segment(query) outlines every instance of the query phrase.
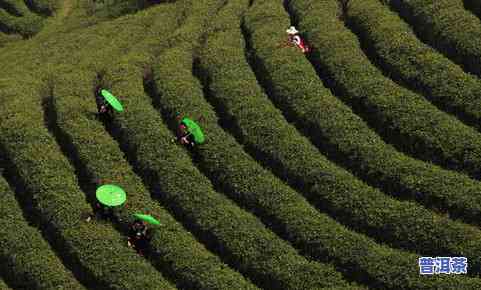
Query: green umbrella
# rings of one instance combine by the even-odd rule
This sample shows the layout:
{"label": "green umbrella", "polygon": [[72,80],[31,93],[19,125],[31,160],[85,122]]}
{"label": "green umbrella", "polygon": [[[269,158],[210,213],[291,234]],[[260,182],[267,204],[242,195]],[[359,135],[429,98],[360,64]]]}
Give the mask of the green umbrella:
{"label": "green umbrella", "polygon": [[199,144],[201,144],[205,141],[205,137],[200,127],[197,123],[192,120],[188,118],[183,118],[182,121],[186,126],[189,133],[190,132],[194,137],[194,141]]}
{"label": "green umbrella", "polygon": [[112,207],[121,205],[122,204],[126,201],[126,195],[125,191],[121,188],[115,185],[109,184],[105,185],[103,185],[98,188],[96,192],[96,196],[98,201],[103,204],[107,206],[112,206]]}
{"label": "green umbrella", "polygon": [[150,215],[140,214],[134,214],[135,217],[141,220],[149,223],[155,225],[160,225],[160,222],[156,219]]}
{"label": "green umbrella", "polygon": [[113,108],[118,111],[121,112],[123,111],[123,107],[119,100],[108,91],[104,89],[102,89],[101,92],[102,95],[110,105],[112,105]]}

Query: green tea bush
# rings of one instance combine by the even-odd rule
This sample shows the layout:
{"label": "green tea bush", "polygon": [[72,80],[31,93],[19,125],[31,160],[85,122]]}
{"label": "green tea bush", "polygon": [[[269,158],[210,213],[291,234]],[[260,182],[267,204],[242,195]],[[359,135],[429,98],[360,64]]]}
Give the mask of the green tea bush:
{"label": "green tea bush", "polygon": [[10,34],[12,33],[16,33],[20,34],[24,37],[30,37],[40,31],[43,25],[43,19],[39,16],[31,13],[28,15],[21,16],[17,16],[10,14],[4,9],[0,9],[0,31]]}
{"label": "green tea bush", "polygon": [[[376,237],[376,239],[404,248],[425,253],[463,253],[470,252],[471,261],[478,260],[472,270],[476,273],[480,263],[476,253],[481,246],[479,242],[480,231],[476,228],[452,221],[444,217],[436,215],[413,202],[401,202],[385,196],[382,192],[368,186],[355,178],[348,172],[330,162],[315,149],[310,143],[285,121],[281,113],[277,110],[263,93],[257,82],[244,57],[242,36],[239,31],[230,30],[215,37],[207,38],[206,47],[200,55],[199,60],[200,66],[203,71],[198,74],[208,78],[211,102],[222,115],[222,122],[234,132],[240,142],[246,145],[258,160],[262,162],[291,184],[306,194],[318,206],[352,228]],[[438,243],[439,238],[448,236],[453,243]],[[468,245],[465,239],[458,239],[460,233],[473,242]],[[413,232],[413,228],[420,229]]]}
{"label": "green tea bush", "polygon": [[1,214],[0,219],[0,271],[3,276],[8,278],[12,286],[21,289],[59,289],[59,287],[75,290],[84,290],[85,288],[77,281],[69,270],[65,268],[61,261],[55,254],[50,246],[43,238],[37,229],[29,225],[29,222],[24,218],[22,210],[15,199],[14,194],[4,178],[0,175],[0,210]]}
{"label": "green tea bush", "polygon": [[400,13],[401,16],[409,22],[420,38],[452,59],[457,63],[462,64],[466,70],[478,75],[481,75],[481,23],[477,17],[465,9],[462,0],[440,0],[436,1],[424,0],[403,1],[399,0],[387,0],[390,6]]}
{"label": "green tea bush", "polygon": [[8,33],[19,33],[25,37],[29,37],[40,31],[43,26],[44,19],[38,15],[29,10],[29,9],[23,0],[0,0],[0,10],[0,31]]}
{"label": "green tea bush", "polygon": [[0,7],[2,7],[8,12],[12,15],[20,17],[22,16],[27,17],[31,17],[40,18],[35,13],[28,4],[28,2],[23,0],[0,0]]}
{"label": "green tea bush", "polygon": [[85,195],[79,189],[74,171],[67,159],[61,152],[55,140],[44,126],[44,117],[40,96],[45,93],[45,88],[32,79],[21,83],[12,81],[8,86],[2,88],[0,95],[2,106],[0,110],[0,148],[7,158],[10,173],[17,178],[13,181],[26,189],[19,197],[25,203],[31,203],[34,215],[43,228],[44,235],[52,237],[54,241],[53,247],[65,256],[64,261],[68,258],[69,267],[80,281],[89,288],[92,284],[106,289],[174,289],[147,261],[141,258],[127,246],[126,240],[108,224],[84,222],[85,213],[91,213],[91,208],[85,200]]}
{"label": "green tea bush", "polygon": [[64,137],[62,143],[67,144],[82,166],[87,175],[99,185],[104,181],[120,185],[127,193],[127,201],[123,210],[116,213],[126,228],[134,213],[145,213],[153,215],[160,221],[162,225],[154,228],[150,249],[154,257],[154,263],[176,277],[177,285],[182,288],[197,289],[258,289],[240,275],[221,262],[219,258],[208,251],[165,210],[152,200],[147,190],[138,176],[133,172],[118,145],[107,133],[102,125],[97,119],[95,114],[96,110],[92,90],[92,81],[96,75],[77,72],[71,75],[64,75],[57,79],[54,91],[54,104],[58,120],[59,129]]}
{"label": "green tea bush", "polygon": [[[329,85],[334,88],[344,101],[352,106],[355,112],[361,115],[390,143],[418,158],[430,161],[450,169],[455,169],[467,172],[477,177],[481,176],[481,134],[471,127],[466,126],[454,117],[441,111],[421,96],[401,87],[385,76],[372,64],[363,52],[357,38],[337,17],[339,11],[337,0],[326,0],[313,2],[308,0],[290,1],[288,7],[292,11],[293,17],[299,21],[299,26],[305,33],[314,48],[310,58]],[[326,27],[325,31],[318,28],[321,26]]]}
{"label": "green tea bush", "polygon": [[474,127],[481,129],[481,99],[477,96],[481,90],[481,81],[472,75],[465,73],[462,69],[429,46],[419,41],[409,26],[396,15],[378,1],[372,0],[363,1],[351,0],[347,12],[347,22],[358,34],[362,43],[368,46],[369,51],[381,64],[385,70],[389,72],[391,76],[411,87],[424,93],[427,98],[438,106],[454,114],[460,119]]}
{"label": "green tea bush", "polygon": [[[252,56],[253,65],[261,82],[266,89],[271,99],[295,125],[332,159],[353,171],[358,176],[369,183],[396,197],[414,199],[427,207],[447,211],[451,217],[460,218],[467,222],[476,223],[481,215],[480,183],[454,171],[445,170],[429,163],[414,159],[395,150],[392,146],[387,144],[360,118],[323,86],[308,60],[294,48],[277,48],[286,34],[277,27],[289,25],[288,16],[281,4],[262,3],[266,8],[252,9],[246,17],[245,28]],[[264,17],[271,19],[269,23],[263,21]]]}

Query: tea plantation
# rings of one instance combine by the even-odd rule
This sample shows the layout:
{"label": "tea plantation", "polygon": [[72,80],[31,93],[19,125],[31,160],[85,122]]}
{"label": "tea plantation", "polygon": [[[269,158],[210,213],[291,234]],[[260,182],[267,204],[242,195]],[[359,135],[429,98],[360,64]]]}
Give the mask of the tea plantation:
{"label": "tea plantation", "polygon": [[[227,290],[248,289],[308,290],[315,289],[418,289],[481,290],[481,3],[472,0],[13,0],[0,0],[0,289],[130,290],[205,289]],[[127,200],[110,220],[95,218],[97,188],[112,183],[126,190]],[[149,226],[152,235],[144,256],[128,245],[129,227],[136,213],[148,213],[160,221],[160,226]],[[175,141],[179,114],[196,121],[205,133],[205,142],[191,148]],[[98,87],[109,90],[125,108],[109,121],[99,117],[95,96]],[[310,49],[308,53],[286,43],[288,27],[295,26]],[[436,257],[466,257],[465,271],[454,264],[444,265]],[[432,257],[433,264],[421,264],[420,257]]]}

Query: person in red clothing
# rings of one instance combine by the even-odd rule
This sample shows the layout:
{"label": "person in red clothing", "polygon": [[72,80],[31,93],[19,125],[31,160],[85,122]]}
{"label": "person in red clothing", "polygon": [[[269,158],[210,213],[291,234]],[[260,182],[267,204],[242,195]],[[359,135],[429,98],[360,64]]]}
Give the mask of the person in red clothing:
{"label": "person in red clothing", "polygon": [[305,53],[309,52],[309,48],[308,46],[300,36],[299,33],[294,26],[291,26],[290,28],[285,31],[288,33],[288,42],[293,45],[295,45],[299,48],[300,48],[303,53]]}

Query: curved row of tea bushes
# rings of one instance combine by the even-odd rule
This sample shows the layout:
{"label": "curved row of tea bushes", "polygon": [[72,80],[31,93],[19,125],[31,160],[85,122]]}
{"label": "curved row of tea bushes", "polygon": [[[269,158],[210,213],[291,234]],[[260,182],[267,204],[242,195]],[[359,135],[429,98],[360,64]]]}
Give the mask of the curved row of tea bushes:
{"label": "curved row of tea bushes", "polygon": [[13,16],[19,17],[23,15],[21,7],[18,7],[17,3],[21,1],[16,2],[18,1],[15,0],[0,0],[0,9],[2,9]]}
{"label": "curved row of tea bushes", "polygon": [[16,182],[25,188],[25,192],[20,192],[19,198],[31,204],[33,214],[41,225],[45,236],[53,237],[53,246],[81,282],[87,287],[95,285],[104,289],[174,289],[148,262],[128,247],[123,237],[108,224],[85,222],[85,214],[91,212],[91,208],[85,200],[85,195],[78,186],[74,170],[65,156],[61,152],[55,139],[45,128],[41,100],[44,88],[33,79],[23,79],[21,83],[13,80],[7,86],[3,86],[0,90],[0,148],[8,159],[12,174],[16,177]]}
{"label": "curved row of tea bushes", "polygon": [[[283,118],[281,114],[264,95],[246,61],[243,52],[243,40],[239,33],[230,30],[230,37],[212,37],[207,42],[207,47],[198,59],[205,72],[199,72],[203,77],[207,75],[212,82],[211,87],[212,94],[211,101],[222,115],[223,123],[229,124],[242,143],[246,143],[254,153],[256,158],[271,168],[291,184],[308,195],[310,199],[337,219],[355,229],[373,236],[377,239],[404,248],[425,253],[433,253],[440,252],[469,254],[474,264],[472,270],[479,268],[480,261],[477,254],[481,246],[480,231],[474,227],[455,222],[443,217],[436,215],[412,202],[401,202],[386,196],[381,192],[366,185],[341,168],[330,162],[323,156]],[[453,242],[439,243],[439,239],[445,239],[448,235]],[[412,231],[414,227],[420,231]],[[458,239],[461,234],[464,238]],[[472,242],[465,244],[467,240]]]}
{"label": "curved row of tea bushes", "polygon": [[368,46],[369,53],[379,60],[383,69],[396,79],[400,80],[408,86],[423,92],[425,97],[440,107],[454,114],[464,122],[479,129],[481,128],[481,99],[479,95],[481,91],[481,81],[473,75],[464,72],[461,68],[427,45],[418,40],[410,27],[386,6],[375,0],[350,0],[346,14],[348,23],[359,36],[362,43]]}
{"label": "curved row of tea bushes", "polygon": [[35,228],[29,225],[29,222],[24,218],[23,213],[16,200],[13,192],[4,178],[0,174],[0,272],[2,276],[7,278],[11,285],[20,289],[58,289],[61,287],[74,290],[85,290],[85,288],[79,283],[68,269],[66,269],[62,262],[55,254],[50,246],[43,238],[40,232]]}
{"label": "curved row of tea bushes", "polygon": [[[329,83],[345,101],[351,105],[356,112],[364,117],[388,142],[422,160],[428,160],[447,168],[466,171],[477,177],[481,177],[481,134],[471,127],[466,126],[454,117],[441,111],[421,96],[401,87],[385,76],[371,63],[362,50],[356,35],[349,31],[337,17],[339,8],[337,0],[325,0],[319,1],[301,0],[299,1],[290,1],[288,6],[292,13],[294,18],[299,20],[299,27],[305,34],[314,47],[310,59]],[[326,27],[320,31],[319,27]]]}
{"label": "curved row of tea bushes", "polygon": [[[325,88],[307,59],[296,49],[278,48],[277,46],[285,36],[284,32],[276,28],[288,24],[288,16],[281,4],[262,3],[267,8],[252,9],[245,21],[245,28],[252,49],[254,68],[258,69],[257,74],[271,99],[293,123],[333,160],[343,165],[370,184],[380,188],[384,192],[392,195],[416,200],[427,207],[446,211],[453,217],[472,223],[478,223],[481,216],[480,183],[454,171],[445,170],[437,166],[407,156],[395,150],[392,146],[387,144],[360,118]],[[270,18],[269,23],[264,22],[262,18]]]}
{"label": "curved row of tea bushes", "polygon": [[91,179],[97,180],[98,185],[102,184],[101,179],[119,185],[127,192],[127,201],[123,210],[118,212],[118,217],[126,228],[134,213],[144,213],[154,215],[163,225],[154,229],[150,250],[154,253],[154,263],[173,275],[176,279],[178,287],[185,289],[257,289],[241,275],[231,269],[223,263],[214,255],[208,251],[165,210],[152,200],[147,189],[143,185],[141,179],[133,172],[118,145],[108,134],[102,124],[95,115],[96,109],[91,87],[94,77],[86,72],[77,71],[72,76],[62,75],[60,80],[56,79],[56,87],[54,91],[54,104],[58,119],[58,125],[64,136],[64,143],[68,145],[78,158]]}
{"label": "curved row of tea bushes", "polygon": [[3,8],[12,15],[15,16],[34,17],[38,17],[38,15],[35,15],[29,8],[24,0],[0,0],[0,8],[4,7]]}
{"label": "curved row of tea bushes", "polygon": [[25,37],[33,36],[36,33],[42,28],[43,20],[40,18],[36,18],[20,17],[14,16],[8,13],[4,10],[0,8],[0,31],[4,32],[9,34],[16,33],[20,34]]}
{"label": "curved row of tea bushes", "polygon": [[[20,34],[25,37],[31,37],[36,33],[40,31],[43,26],[44,19],[36,14],[32,13],[27,9],[22,9],[15,7],[15,12],[21,15],[10,14],[6,9],[0,9],[0,31],[11,34],[12,33],[16,33]],[[1,2],[6,0],[0,0]],[[16,11],[21,10],[23,11]]]}
{"label": "curved row of tea bushes", "polygon": [[307,260],[301,256],[288,244],[280,239],[270,231],[253,215],[241,209],[223,195],[215,191],[208,179],[197,170],[189,156],[176,144],[171,141],[173,136],[165,125],[145,94],[142,82],[143,69],[136,66],[127,58],[115,66],[115,70],[108,70],[105,78],[107,86],[111,88],[114,94],[123,96],[122,101],[128,110],[116,118],[118,134],[125,151],[154,193],[174,214],[188,228],[205,244],[223,258],[223,260],[262,287],[273,289],[315,289],[326,284],[321,277],[326,277],[326,270],[318,264]]}
{"label": "curved row of tea bushes", "polygon": [[462,64],[466,70],[481,76],[481,24],[479,18],[466,10],[463,4],[463,0],[412,0],[408,1],[398,0],[388,0],[389,5],[397,11],[409,23],[420,38],[427,43],[437,49],[457,63]]}

